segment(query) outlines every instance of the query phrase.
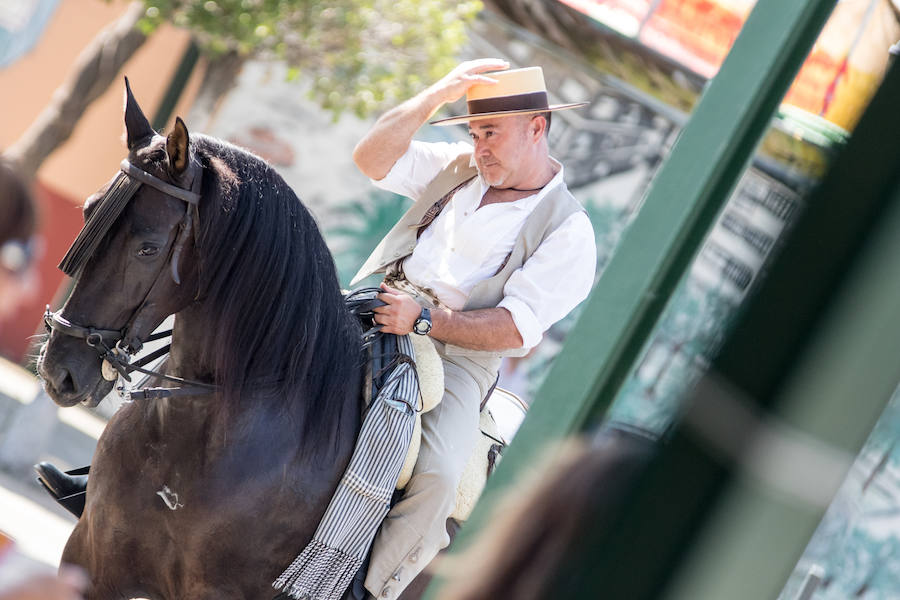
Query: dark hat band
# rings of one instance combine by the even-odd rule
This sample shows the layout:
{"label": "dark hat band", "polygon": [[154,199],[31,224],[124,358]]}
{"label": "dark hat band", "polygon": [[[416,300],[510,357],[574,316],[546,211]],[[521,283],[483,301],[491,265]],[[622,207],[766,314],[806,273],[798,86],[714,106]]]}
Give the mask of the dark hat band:
{"label": "dark hat band", "polygon": [[488,113],[493,113],[511,111],[534,110],[549,110],[549,104],[546,91],[540,91],[528,93],[511,95],[498,97],[470,100],[467,102],[469,113],[473,115]]}

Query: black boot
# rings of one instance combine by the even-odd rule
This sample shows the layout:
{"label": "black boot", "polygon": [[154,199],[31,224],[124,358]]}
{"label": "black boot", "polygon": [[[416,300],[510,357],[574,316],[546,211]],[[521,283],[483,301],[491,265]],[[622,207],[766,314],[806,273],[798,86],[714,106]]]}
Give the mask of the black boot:
{"label": "black boot", "polygon": [[38,476],[38,481],[59,504],[78,518],[83,513],[85,501],[85,494],[88,478],[89,466],[66,472],[60,470],[49,462],[42,462],[34,466]]}
{"label": "black boot", "polygon": [[368,555],[364,561],[360,568],[355,575],[344,595],[342,596],[342,600],[366,600],[372,597],[363,586],[366,578],[371,554]]}

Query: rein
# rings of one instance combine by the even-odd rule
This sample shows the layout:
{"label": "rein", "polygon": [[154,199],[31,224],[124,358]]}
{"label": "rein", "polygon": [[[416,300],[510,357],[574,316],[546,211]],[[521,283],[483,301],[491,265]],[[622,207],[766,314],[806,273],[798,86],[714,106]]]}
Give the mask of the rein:
{"label": "rein", "polygon": [[[136,372],[160,379],[180,384],[178,388],[148,388],[132,391],[119,391],[129,399],[154,399],[201,394],[217,389],[215,385],[164,374],[142,367],[168,353],[171,347],[171,343],[132,363],[128,358],[143,347],[144,343],[170,337],[172,330],[155,333],[143,340],[136,337],[123,346],[128,325],[119,330],[104,329],[76,324],[63,317],[62,310],[52,313],[48,304],[43,317],[47,332],[57,331],[68,336],[82,339],[99,354],[102,360],[102,376],[109,381],[115,381],[119,376],[131,383],[131,373]],[[126,158],[120,163],[121,173],[139,182],[128,197],[120,200],[127,203],[140,185],[147,185],[163,193],[186,203],[186,212],[169,258],[170,272],[174,282],[180,285],[178,265],[183,247],[192,232],[196,241],[199,221],[198,207],[201,196],[202,166],[191,157],[190,170],[192,175],[190,191],[164,181],[132,164]],[[77,255],[74,249],[84,247],[91,223],[87,223],[61,263],[61,268],[70,275],[80,271],[90,255]],[[89,235],[96,238],[105,235],[113,222],[109,222],[104,230],[91,231]],[[128,320],[129,325],[136,320],[143,306],[143,301]],[[153,290],[164,268],[148,289],[147,295]]]}

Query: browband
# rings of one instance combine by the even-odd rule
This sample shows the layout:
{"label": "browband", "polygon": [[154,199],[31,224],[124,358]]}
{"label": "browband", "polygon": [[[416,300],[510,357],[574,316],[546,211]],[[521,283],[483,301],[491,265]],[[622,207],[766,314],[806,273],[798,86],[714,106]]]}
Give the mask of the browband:
{"label": "browband", "polygon": [[168,195],[184,201],[192,205],[197,206],[200,201],[200,193],[193,191],[184,189],[168,183],[141,169],[131,164],[127,159],[123,159],[120,165],[121,171],[133,178]]}

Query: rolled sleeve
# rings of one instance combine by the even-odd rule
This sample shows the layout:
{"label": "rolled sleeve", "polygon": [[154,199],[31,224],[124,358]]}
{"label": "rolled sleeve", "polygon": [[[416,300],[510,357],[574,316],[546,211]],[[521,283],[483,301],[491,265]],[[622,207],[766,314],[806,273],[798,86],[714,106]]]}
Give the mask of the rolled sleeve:
{"label": "rolled sleeve", "polygon": [[472,151],[472,146],[465,142],[442,142],[430,143],[413,140],[407,150],[394,164],[386,176],[379,180],[371,180],[376,187],[413,199],[418,199],[424,190],[437,174],[461,154]]}
{"label": "rolled sleeve", "polygon": [[507,309],[510,313],[517,329],[523,341],[522,348],[531,348],[535,346],[540,342],[544,330],[539,321],[529,305],[520,299],[514,296],[505,296],[498,306]]}
{"label": "rolled sleeve", "polygon": [[558,228],[548,236],[522,267],[513,272],[504,287],[504,297],[498,305],[509,310],[523,340],[523,347],[530,348],[538,344],[544,332],[552,325],[564,317],[587,297],[593,284],[596,266],[596,250],[593,229],[587,215],[579,212],[571,216]]}

